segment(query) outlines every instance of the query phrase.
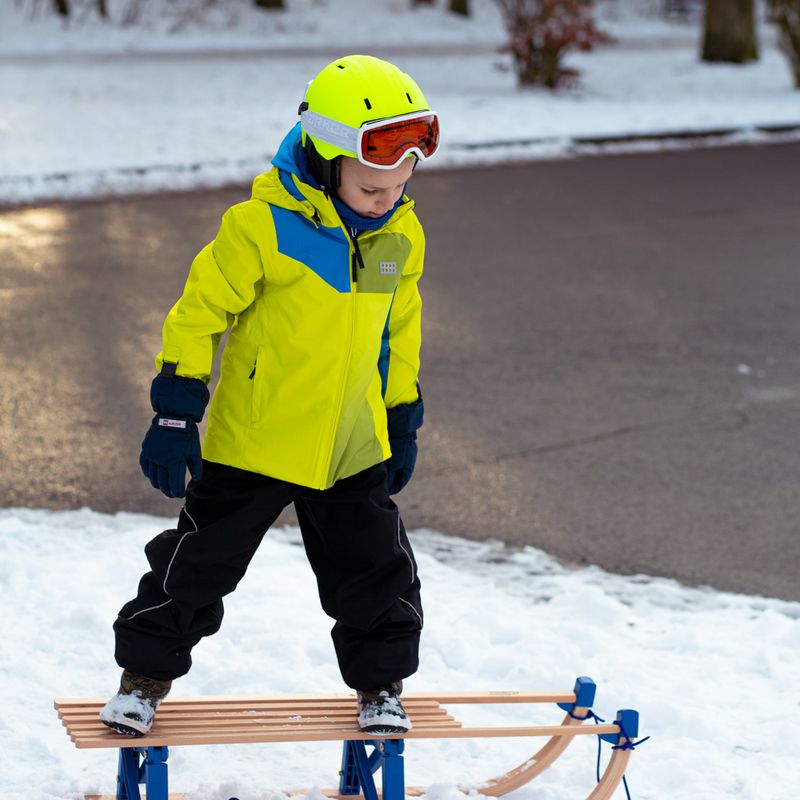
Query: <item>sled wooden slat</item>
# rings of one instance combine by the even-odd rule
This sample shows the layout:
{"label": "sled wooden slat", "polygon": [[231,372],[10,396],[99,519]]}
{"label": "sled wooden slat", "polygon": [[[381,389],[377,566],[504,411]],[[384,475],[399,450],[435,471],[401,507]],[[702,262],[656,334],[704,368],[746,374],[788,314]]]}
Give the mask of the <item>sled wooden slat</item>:
{"label": "sled wooden slat", "polygon": [[[136,759],[154,758],[159,762],[150,769],[163,773],[163,785],[147,790],[160,800],[178,800],[182,795],[166,794],[166,748],[175,746],[289,742],[320,742],[343,741],[346,758],[367,758],[354,755],[367,744],[373,745],[384,776],[383,800],[396,800],[425,793],[422,788],[402,787],[402,753],[404,740],[524,737],[546,738],[544,744],[531,758],[508,772],[473,787],[483,795],[499,797],[522,786],[548,768],[578,735],[605,735],[612,743],[627,744],[630,740],[619,715],[628,714],[626,727],[638,726],[638,715],[632,711],[620,711],[616,722],[582,726],[582,722],[589,718],[595,687],[591,679],[579,678],[573,692],[523,692],[519,691],[403,693],[403,703],[414,727],[402,736],[375,736],[359,731],[356,720],[356,702],[354,694],[208,697],[167,698],[158,710],[152,731],[144,737],[124,737],[103,726],[98,717],[106,698],[68,698],[55,700],[55,708],[73,743],[80,749],[120,749],[120,775],[126,774],[124,781],[136,783]],[[467,725],[457,718],[452,706],[471,704],[493,705],[506,703],[523,704],[559,703],[568,712],[558,724],[532,725]],[[603,776],[586,800],[609,800],[621,780],[630,755],[630,749],[615,749]],[[340,794],[340,790],[324,790],[325,796],[353,799],[352,789]],[[372,781],[368,773],[356,777],[355,792],[361,791],[359,780]],[[149,780],[143,759],[138,781]],[[365,796],[376,797],[374,785],[369,795],[364,787]]]}
{"label": "sled wooden slat", "polygon": [[[206,708],[200,705],[192,707],[171,707],[166,701],[158,710],[158,719],[171,721],[205,719],[222,720],[237,718],[299,720],[339,718],[349,720],[353,718],[353,703],[339,708],[302,709],[292,708],[277,710],[267,707],[260,707],[255,704],[249,707],[221,710],[217,708]],[[85,721],[96,724],[102,706],[98,704],[82,708],[76,706],[63,714],[73,725]],[[424,705],[409,703],[404,705],[417,717],[433,716],[438,717],[447,715],[445,708],[434,704]]]}
{"label": "sled wooden slat", "polygon": [[[213,726],[171,730],[168,734],[150,735],[136,740],[136,746],[157,746],[227,743],[250,743],[296,741],[338,741],[362,738],[367,740],[376,738],[367,734],[361,734],[355,726],[351,727],[339,723],[300,726],[290,725],[265,727],[241,724],[223,728]],[[88,731],[71,732],[70,737],[79,748],[102,747],[121,747],[118,734],[108,731]],[[459,723],[446,722],[433,722],[418,728],[421,734],[415,738],[453,738]],[[135,746],[131,739],[124,742],[129,746]]]}
{"label": "sled wooden slat", "polygon": [[[208,702],[205,698],[166,699],[160,708],[159,714],[166,710],[173,711],[205,709],[211,711],[222,712],[255,709],[282,711],[292,711],[298,713],[335,709],[353,709],[354,695],[341,701],[329,702],[321,702],[317,704],[286,703],[274,703],[264,698],[254,698],[249,701],[241,699],[225,703],[217,701]],[[56,701],[59,708],[68,711],[101,709],[108,698],[99,699],[84,699],[83,703]],[[416,700],[403,695],[403,704],[413,704],[419,707],[435,707],[441,705],[434,700]]]}
{"label": "sled wooden slat", "polygon": [[[453,704],[534,703],[569,703],[575,701],[575,693],[570,691],[556,692],[528,692],[515,690],[501,691],[450,693],[444,692],[403,692],[403,702],[404,706],[413,701],[429,701],[435,704],[449,703]],[[162,709],[169,705],[174,707],[199,703],[203,706],[221,705],[225,706],[240,704],[246,707],[251,707],[255,704],[296,708],[300,704],[308,703],[316,708],[337,704],[352,706],[354,695],[350,693],[333,693],[331,694],[290,694],[270,696],[210,696],[199,698],[170,698],[162,705]],[[57,706],[63,708],[74,706],[92,706],[103,707],[108,697],[84,698],[60,698],[56,700]]]}
{"label": "sled wooden slat", "polygon": [[[218,720],[237,719],[263,719],[268,720],[281,719],[285,720],[338,719],[352,721],[354,714],[354,705],[349,708],[322,710],[318,712],[309,712],[294,710],[277,712],[261,709],[238,709],[221,712],[202,708],[193,709],[178,709],[166,710],[163,703],[158,712],[157,719],[159,724],[188,719],[214,719]],[[65,717],[72,724],[86,722],[97,723],[101,706],[91,709],[69,712]],[[432,716],[437,717],[448,714],[444,707],[429,706],[425,707],[417,707],[407,704],[405,709],[416,717]]]}
{"label": "sled wooden slat", "polygon": [[[319,725],[335,725],[341,727],[352,721],[352,713],[320,716],[286,717],[267,717],[260,715],[249,715],[235,718],[204,715],[173,715],[168,718],[170,730],[179,730],[193,727],[222,728],[238,725],[253,725],[263,727],[282,727],[301,724],[308,726],[312,724]],[[414,718],[416,725],[449,725],[458,724],[452,715],[447,715],[443,708],[440,713],[415,714]],[[88,717],[83,717],[70,722],[70,729],[74,734],[83,731],[97,731],[96,721]]]}
{"label": "sled wooden slat", "polygon": [[[356,727],[332,726],[328,728],[287,726],[283,729],[254,730],[249,728],[184,732],[154,733],[125,742],[120,742],[120,737],[112,732],[70,736],[78,748],[118,748],[124,744],[131,747],[183,745],[264,743],[310,741],[337,741],[354,740],[375,741],[376,736],[360,732]],[[619,734],[619,729],[614,723],[570,730],[570,726],[563,725],[507,728],[463,728],[453,724],[445,726],[416,727],[402,736],[382,736],[381,739],[430,739],[558,736],[571,737],[576,735]]]}
{"label": "sled wooden slat", "polygon": [[[102,795],[92,794],[82,794],[83,800],[118,800],[117,795],[106,794]],[[170,792],[168,796],[168,800],[191,800],[191,796],[181,792],[175,793]],[[146,794],[142,792],[141,796],[142,800],[147,800]]]}
{"label": "sled wooden slat", "polygon": [[[302,725],[294,723],[261,724],[257,722],[229,721],[222,725],[199,722],[194,724],[188,722],[168,728],[170,732],[159,735],[148,735],[147,740],[158,739],[158,746],[180,738],[184,740],[195,735],[217,735],[222,739],[228,740],[240,734],[244,734],[258,738],[263,735],[263,741],[280,741],[282,735],[299,734],[316,734],[329,733],[331,742],[350,737],[357,732],[357,728],[340,721],[306,723]],[[109,746],[135,746],[130,738],[121,743],[119,739],[109,739],[109,731],[101,731],[90,727],[70,728],[70,736],[78,747],[89,747],[91,742],[98,740],[111,742]],[[416,729],[422,732],[447,731],[461,727],[460,723],[454,720],[441,719],[437,720],[417,721]]]}

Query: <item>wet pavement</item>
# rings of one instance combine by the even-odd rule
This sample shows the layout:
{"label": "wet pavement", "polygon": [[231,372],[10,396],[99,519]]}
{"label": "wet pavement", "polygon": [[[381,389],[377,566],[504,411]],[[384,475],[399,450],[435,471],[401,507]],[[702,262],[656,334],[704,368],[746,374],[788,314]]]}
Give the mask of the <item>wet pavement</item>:
{"label": "wet pavement", "polygon": [[[459,171],[418,171],[411,189],[428,236],[424,297],[423,388],[427,410],[415,480],[397,499],[409,529],[426,527],[465,537],[535,545],[571,564],[595,563],[613,571],[666,575],[694,584],[800,599],[800,262],[800,144],[534,163]],[[175,517],[181,503],[161,497],[138,472],[139,443],[150,421],[148,391],[163,318],[180,292],[192,256],[213,236],[224,209],[250,194],[246,186],[222,190],[37,206],[0,212],[0,493],[0,505],[138,511]]]}

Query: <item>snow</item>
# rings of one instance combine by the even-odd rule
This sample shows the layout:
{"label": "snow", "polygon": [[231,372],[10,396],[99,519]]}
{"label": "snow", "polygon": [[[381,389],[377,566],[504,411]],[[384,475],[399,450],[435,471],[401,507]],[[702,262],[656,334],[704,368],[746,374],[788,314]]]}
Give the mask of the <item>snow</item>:
{"label": "snow", "polygon": [[[764,128],[800,126],[800,92],[794,89],[787,60],[776,48],[774,28],[761,21],[761,60],[746,66],[702,64],[698,59],[700,19],[679,23],[658,17],[659,0],[606,0],[598,5],[603,27],[616,37],[616,45],[569,57],[568,64],[582,70],[578,86],[558,92],[517,89],[508,56],[497,51],[505,39],[501,19],[492,0],[474,0],[475,17],[465,20],[446,12],[443,4],[409,11],[409,0],[388,0],[377,5],[369,0],[290,0],[287,12],[259,12],[246,0],[221,0],[200,14],[195,0],[151,0],[135,23],[124,25],[118,15],[109,25],[92,16],[66,27],[52,16],[31,16],[32,2],[0,5],[0,202],[20,202],[132,192],[210,187],[249,180],[266,169],[283,135],[296,120],[295,112],[308,79],[338,54],[364,50],[393,60],[416,78],[442,119],[444,145],[429,167],[466,166],[518,159],[563,157],[599,151],[582,139],[676,134],[694,131],[734,131],[705,143],[765,140]],[[675,141],[644,144],[646,148],[696,145]],[[109,4],[119,16],[130,4]],[[641,144],[615,145],[610,150],[641,148]],[[792,131],[769,139],[799,138]]]}
{"label": "snow", "polygon": [[[685,587],[666,579],[608,574],[597,568],[567,569],[532,547],[514,552],[495,542],[475,543],[422,530],[410,534],[419,562],[426,616],[419,672],[406,681],[407,691],[512,689],[533,690],[571,689],[575,677],[584,673],[598,681],[597,713],[611,719],[619,707],[641,711],[641,734],[653,737],[634,753],[628,775],[635,800],[701,797],[705,800],[788,800],[796,795],[797,753],[800,738],[796,678],[800,641],[800,604]],[[5,612],[0,620],[2,695],[0,766],[4,800],[77,800],[83,791],[113,792],[116,761],[113,751],[77,751],[69,741],[51,706],[54,696],[109,696],[118,686],[111,625],[117,610],[132,595],[145,564],[143,544],[175,521],[140,514],[0,509],[0,594]],[[319,608],[315,585],[296,528],[271,530],[237,591],[226,599],[226,618],[220,633],[197,646],[193,670],[174,685],[173,695],[343,691],[328,633],[331,623]],[[170,756],[172,789],[199,800],[275,798],[278,789],[335,786],[340,757],[338,745],[326,743],[173,748]],[[406,753],[408,784],[429,785],[431,800],[457,800],[457,783],[479,783],[530,758],[536,743],[508,740],[410,741]],[[555,766],[515,795],[515,800],[557,800],[588,795],[594,782],[595,737],[577,739]],[[508,705],[486,709],[459,708],[468,724],[505,720],[512,724],[556,722],[562,713],[550,707]]]}
{"label": "snow", "polygon": [[368,726],[372,726],[369,730],[376,730],[377,726],[385,726],[382,732],[386,734],[386,730],[405,731],[411,730],[413,725],[406,715],[399,698],[395,696],[390,696],[387,691],[382,691],[379,696],[386,698],[379,703],[368,699],[359,700],[358,726],[365,730]]}
{"label": "snow", "polygon": [[143,697],[141,690],[135,690],[130,694],[118,693],[111,697],[100,713],[104,722],[121,724],[128,728],[144,733],[148,731],[154,717],[154,712],[160,703],[153,703]]}

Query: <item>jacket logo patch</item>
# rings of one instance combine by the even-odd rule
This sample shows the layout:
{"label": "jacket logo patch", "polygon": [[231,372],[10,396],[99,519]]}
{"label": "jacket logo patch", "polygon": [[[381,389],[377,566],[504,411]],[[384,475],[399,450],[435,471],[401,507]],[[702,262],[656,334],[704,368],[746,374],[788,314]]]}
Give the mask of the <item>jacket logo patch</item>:
{"label": "jacket logo patch", "polygon": [[379,266],[381,274],[397,274],[397,261],[380,261]]}

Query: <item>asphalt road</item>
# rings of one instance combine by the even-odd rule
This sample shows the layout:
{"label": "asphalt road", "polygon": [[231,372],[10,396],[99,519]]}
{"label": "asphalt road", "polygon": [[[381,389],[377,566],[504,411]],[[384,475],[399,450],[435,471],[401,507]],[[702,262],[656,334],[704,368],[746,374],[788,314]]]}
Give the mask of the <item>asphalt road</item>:
{"label": "asphalt road", "polygon": [[[800,600],[800,257],[800,144],[539,163],[463,171],[418,173],[412,190],[429,237],[424,297],[423,383],[427,413],[416,479],[398,498],[408,527],[540,547],[571,564],[595,563],[613,571],[668,575],[686,582]],[[181,505],[154,492],[138,471],[139,444],[149,421],[148,389],[164,315],[179,294],[191,257],[213,235],[223,210],[249,194],[244,186],[226,190],[41,206],[0,212],[0,505],[142,511],[174,516]]]}

